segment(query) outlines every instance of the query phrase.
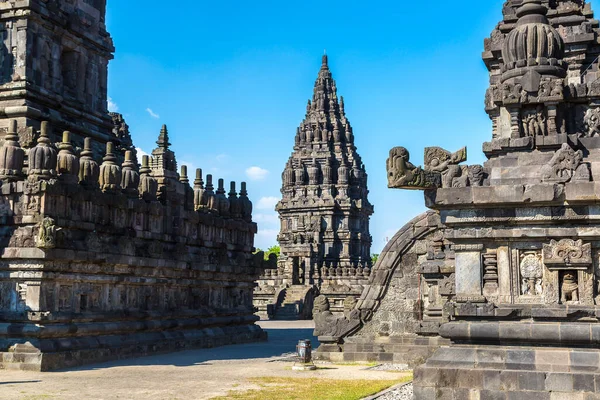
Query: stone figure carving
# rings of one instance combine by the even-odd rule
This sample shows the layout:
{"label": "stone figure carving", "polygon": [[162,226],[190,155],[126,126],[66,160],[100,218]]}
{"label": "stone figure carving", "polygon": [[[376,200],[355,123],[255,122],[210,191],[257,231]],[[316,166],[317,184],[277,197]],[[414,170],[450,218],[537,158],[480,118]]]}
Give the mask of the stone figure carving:
{"label": "stone figure carving", "polygon": [[584,126],[585,130],[584,134],[587,136],[594,137],[600,135],[600,108],[590,108],[585,112],[584,117]]}
{"label": "stone figure carving", "polygon": [[591,180],[589,169],[587,164],[582,163],[583,157],[583,152],[580,150],[576,151],[568,144],[564,143],[560,149],[555,154],[548,164],[542,167],[542,181],[545,182],[566,183],[572,181],[589,181]]}
{"label": "stone figure carving", "polygon": [[469,182],[470,186],[483,186],[484,179],[485,179],[483,166],[479,165],[472,165],[468,167],[468,172]]}
{"label": "stone figure carving", "polygon": [[543,274],[543,266],[539,256],[535,254],[528,254],[523,257],[520,265],[521,283],[521,295],[535,295],[539,296],[543,294],[543,286],[542,282]]}
{"label": "stone figure carving", "polygon": [[544,110],[542,106],[537,106],[539,107],[527,109],[522,111],[522,122],[523,132],[524,136],[545,136],[548,134],[546,122],[546,118]]}
{"label": "stone figure carving", "polygon": [[388,188],[421,189],[432,189],[441,187],[441,174],[431,171],[426,171],[419,167],[415,167],[409,160],[410,155],[407,149],[403,147],[395,147],[390,152],[387,162]]}
{"label": "stone figure carving", "polygon": [[359,314],[350,312],[349,315],[355,319],[349,319],[345,316],[339,318],[333,315],[330,310],[330,304],[328,298],[321,295],[314,299],[313,314],[313,318],[315,322],[315,326],[314,335],[319,337],[324,336],[335,338],[337,338],[355,329],[360,326],[360,321],[357,316]]}
{"label": "stone figure carving", "polygon": [[[467,160],[467,149],[465,147],[454,153],[451,153],[439,147],[430,147],[425,148],[424,167],[425,171],[437,172],[441,174],[442,187],[446,188],[451,187],[456,187],[454,179],[462,176],[462,169],[458,164]],[[462,186],[466,186],[466,182],[463,182]]]}
{"label": "stone figure carving", "polygon": [[44,249],[50,249],[56,247],[56,234],[58,230],[55,224],[55,221],[51,218],[44,218],[42,222],[39,225],[39,229],[38,234],[36,238],[36,247]]}
{"label": "stone figure carving", "polygon": [[561,241],[551,240],[550,245],[544,245],[543,252],[544,262],[548,267],[581,266],[586,267],[592,264],[592,256],[591,243],[583,244],[583,240],[562,239]]}
{"label": "stone figure carving", "polygon": [[563,276],[561,287],[561,303],[564,304],[568,302],[579,302],[578,289],[578,285],[576,277],[574,271],[566,271]]}

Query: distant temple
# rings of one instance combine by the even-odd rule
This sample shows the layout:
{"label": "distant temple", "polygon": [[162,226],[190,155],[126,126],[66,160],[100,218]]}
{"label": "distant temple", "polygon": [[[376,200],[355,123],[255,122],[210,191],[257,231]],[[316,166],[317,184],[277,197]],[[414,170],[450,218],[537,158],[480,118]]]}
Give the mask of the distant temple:
{"label": "distant temple", "polygon": [[282,174],[282,199],[275,208],[280,214],[281,228],[278,238],[281,248],[281,255],[277,270],[267,270],[259,282],[255,302],[262,316],[285,318],[310,317],[314,295],[319,293],[327,295],[332,301],[336,310],[341,311],[347,298],[360,295],[363,283],[369,276],[371,265],[370,249],[372,240],[369,230],[369,219],[373,212],[373,206],[368,202],[367,174],[363,163],[356,150],[353,131],[345,113],[343,97],[338,99],[336,85],[329,68],[327,56],[323,56],[322,64],[314,88],[313,100],[308,102],[305,119],[297,130],[293,152]]}
{"label": "distant temple", "polygon": [[239,188],[232,182],[227,193],[222,179],[215,190],[211,175],[204,177],[198,169],[192,189],[185,165],[178,171],[175,154],[170,148],[168,127],[163,126],[151,157],[143,156],[140,168],[124,117],[107,112],[107,66],[114,49],[104,24],[106,0],[39,1],[1,2],[0,47],[0,157],[0,368],[48,370],[105,360],[201,346],[212,346],[265,339],[266,335],[254,322],[252,295],[254,283],[267,264],[252,254],[256,224],[252,222],[252,206],[243,182]]}

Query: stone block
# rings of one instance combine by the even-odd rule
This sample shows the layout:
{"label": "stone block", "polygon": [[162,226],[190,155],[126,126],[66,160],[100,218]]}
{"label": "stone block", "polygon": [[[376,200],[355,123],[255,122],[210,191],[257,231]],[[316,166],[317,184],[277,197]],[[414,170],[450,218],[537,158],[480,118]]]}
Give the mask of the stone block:
{"label": "stone block", "polygon": [[478,252],[458,252],[455,257],[456,275],[456,293],[459,295],[481,295],[481,283],[482,275],[481,254]]}
{"label": "stone block", "polygon": [[545,387],[547,391],[556,392],[573,392],[573,375],[569,373],[555,373],[554,372],[546,374]]}
{"label": "stone block", "polygon": [[595,376],[592,374],[573,374],[573,390],[580,392],[588,392],[595,393]]}
{"label": "stone block", "polygon": [[591,332],[591,328],[589,323],[585,323],[577,324],[572,323],[568,324],[562,323],[560,329],[561,341],[564,343],[591,343],[592,337]]}
{"label": "stone block", "polygon": [[507,392],[507,400],[550,400],[551,393],[547,392],[533,391],[529,391],[525,392],[521,391],[515,392]]}
{"label": "stone block", "polygon": [[519,389],[523,391],[545,391],[545,384],[546,374],[542,372],[525,371],[527,372],[518,372]]}
{"label": "stone block", "polygon": [[505,391],[487,390],[482,390],[480,393],[480,400],[507,400],[507,395]]}
{"label": "stone block", "polygon": [[600,352],[592,350],[577,349],[573,349],[570,353],[571,371],[576,371],[580,372],[584,371],[589,372],[594,372],[599,371],[600,367]]}
{"label": "stone block", "polygon": [[506,366],[508,369],[519,370],[530,370],[535,369],[535,349],[523,350],[509,349],[507,351]]}
{"label": "stone block", "polygon": [[557,350],[540,348],[535,350],[536,354],[535,358],[536,360],[536,369],[540,370],[558,372],[565,372],[570,370],[570,352],[567,350]]}
{"label": "stone block", "polygon": [[501,386],[501,371],[496,369],[492,370],[483,370],[483,389],[491,391],[495,391],[500,390]]}
{"label": "stone block", "polygon": [[513,391],[518,390],[518,371],[502,370],[500,373],[500,390],[505,391]]}
{"label": "stone block", "polygon": [[457,379],[456,377],[458,387],[474,389],[483,389],[483,371],[479,369],[459,369],[457,373]]}

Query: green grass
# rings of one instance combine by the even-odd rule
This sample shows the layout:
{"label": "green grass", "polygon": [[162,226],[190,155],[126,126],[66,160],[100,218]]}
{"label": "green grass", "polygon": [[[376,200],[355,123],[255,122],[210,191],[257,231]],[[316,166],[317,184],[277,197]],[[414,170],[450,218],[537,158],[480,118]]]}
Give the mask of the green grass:
{"label": "green grass", "polygon": [[276,377],[272,378],[254,378],[249,381],[261,388],[244,391],[230,391],[227,396],[213,398],[213,400],[279,400],[283,399],[290,400],[357,400],[377,393],[394,385],[412,380],[412,376],[407,376],[399,379],[389,380],[348,380],[293,378]]}

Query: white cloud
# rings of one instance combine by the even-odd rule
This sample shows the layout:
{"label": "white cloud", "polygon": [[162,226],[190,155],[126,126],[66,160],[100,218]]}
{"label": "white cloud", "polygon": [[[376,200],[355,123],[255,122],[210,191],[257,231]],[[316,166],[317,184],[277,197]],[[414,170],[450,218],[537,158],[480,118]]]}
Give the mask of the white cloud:
{"label": "white cloud", "polygon": [[142,148],[136,147],[137,156],[139,160],[145,155],[150,156],[150,154],[141,149]]}
{"label": "white cloud", "polygon": [[260,224],[264,224],[275,225],[279,224],[279,216],[276,214],[267,214],[259,213],[253,215],[253,221]]}
{"label": "white cloud", "polygon": [[269,172],[268,170],[255,166],[253,166],[247,169],[246,170],[246,175],[252,180],[263,180],[268,176]]}
{"label": "white cloud", "polygon": [[150,116],[157,119],[161,117],[150,108],[147,108],[146,110]]}
{"label": "white cloud", "polygon": [[273,245],[277,244],[277,236],[280,230],[272,229],[262,229],[261,230],[259,226],[258,232],[255,238],[255,247],[257,248],[266,249]]}
{"label": "white cloud", "polygon": [[117,104],[113,101],[111,97],[108,97],[108,111],[113,112],[118,112],[119,108]]}
{"label": "white cloud", "polygon": [[274,210],[275,207],[279,200],[279,198],[275,197],[262,197],[259,201],[256,207],[257,209],[262,210]]}

